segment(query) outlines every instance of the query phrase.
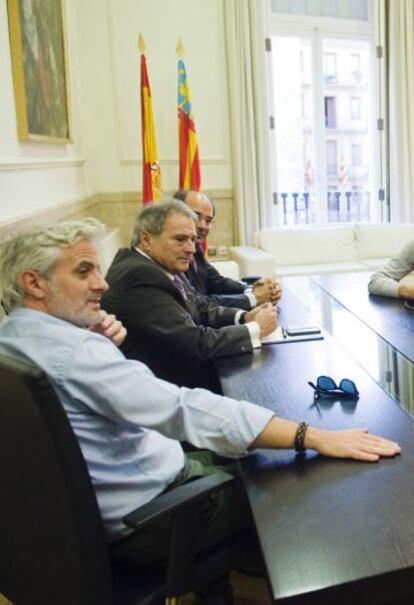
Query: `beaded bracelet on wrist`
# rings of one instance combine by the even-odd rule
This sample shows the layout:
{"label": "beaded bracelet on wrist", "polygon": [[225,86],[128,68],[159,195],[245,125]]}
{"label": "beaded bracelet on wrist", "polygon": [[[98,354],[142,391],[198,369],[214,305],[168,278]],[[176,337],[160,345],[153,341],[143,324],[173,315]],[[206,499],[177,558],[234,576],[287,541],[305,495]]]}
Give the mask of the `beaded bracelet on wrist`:
{"label": "beaded bracelet on wrist", "polygon": [[298,424],[295,436],[294,443],[294,447],[297,453],[303,453],[306,449],[304,443],[307,427],[308,429],[308,423],[304,421],[303,421]]}

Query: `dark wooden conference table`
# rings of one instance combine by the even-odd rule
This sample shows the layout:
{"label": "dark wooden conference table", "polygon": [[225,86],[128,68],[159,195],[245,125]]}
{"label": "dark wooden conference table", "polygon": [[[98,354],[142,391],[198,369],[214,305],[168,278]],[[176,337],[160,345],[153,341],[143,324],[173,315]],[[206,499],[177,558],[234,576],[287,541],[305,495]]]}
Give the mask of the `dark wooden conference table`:
{"label": "dark wooden conference table", "polygon": [[[343,604],[396,604],[414,602],[414,422],[404,407],[410,409],[414,386],[412,364],[374,330],[386,321],[376,323],[361,319],[351,305],[342,305],[332,294],[334,280],[344,285],[339,276],[329,276],[330,280],[323,278],[290,278],[285,280],[284,293],[279,312],[279,324],[286,326],[292,324],[323,325],[324,340],[267,345],[253,354],[223,358],[216,364],[224,395],[249,400],[273,410],[278,415],[324,428],[368,427],[370,431],[400,442],[403,452],[401,456],[374,464],[324,458],[309,450],[304,457],[287,450],[271,451],[261,450],[239,462],[265,561],[270,592],[273,602],[284,605]],[[354,380],[360,392],[359,400],[319,400],[315,405],[312,390],[306,382],[315,380],[320,375],[330,375],[338,382],[345,377]],[[400,306],[386,330],[390,337],[401,330],[395,342],[405,343],[407,310]],[[381,380],[390,371],[381,367],[390,360],[400,368],[408,387],[396,389],[394,382]],[[362,283],[368,274],[351,274]],[[359,300],[368,296],[366,288]]]}
{"label": "dark wooden conference table", "polygon": [[314,276],[311,281],[374,331],[412,362],[414,362],[414,312],[406,310],[403,300],[366,294],[370,272],[356,273],[330,274]]}

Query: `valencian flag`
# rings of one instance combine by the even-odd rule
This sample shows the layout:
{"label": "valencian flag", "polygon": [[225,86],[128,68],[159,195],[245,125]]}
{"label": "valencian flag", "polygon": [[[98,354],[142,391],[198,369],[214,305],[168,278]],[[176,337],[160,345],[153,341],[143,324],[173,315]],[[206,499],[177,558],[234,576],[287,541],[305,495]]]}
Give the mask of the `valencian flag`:
{"label": "valencian flag", "polygon": [[143,178],[143,204],[158,200],[161,196],[161,176],[158,158],[153,117],[151,93],[148,76],[145,55],[145,45],[142,37],[140,33],[138,45],[141,53],[141,119]]}
{"label": "valencian flag", "polygon": [[[200,166],[197,140],[195,127],[191,110],[191,105],[185,67],[183,60],[179,57],[178,64],[178,118],[179,140],[179,188],[200,191],[201,181]],[[183,53],[183,48],[180,40],[177,46],[177,55],[180,57]]]}

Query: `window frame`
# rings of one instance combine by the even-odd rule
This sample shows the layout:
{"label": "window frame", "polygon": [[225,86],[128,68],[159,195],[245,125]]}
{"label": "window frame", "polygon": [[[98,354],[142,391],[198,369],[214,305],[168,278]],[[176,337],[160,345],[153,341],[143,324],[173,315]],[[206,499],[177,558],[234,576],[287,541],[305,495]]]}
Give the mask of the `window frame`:
{"label": "window frame", "polygon": [[[371,181],[371,221],[384,220],[384,206],[374,193],[384,188],[385,173],[384,160],[386,153],[386,142],[384,134],[377,129],[377,119],[381,114],[381,106],[384,94],[380,71],[378,68],[375,49],[379,41],[378,26],[379,15],[378,9],[373,0],[368,1],[368,21],[362,21],[271,12],[269,0],[267,32],[269,36],[308,36],[313,41],[312,81],[317,90],[323,91],[323,77],[324,79],[322,39],[351,39],[366,40],[371,46],[371,64],[370,69],[371,85],[375,91],[369,112],[372,149],[380,149],[372,168]],[[327,166],[325,141],[316,136],[314,141],[315,169],[319,169],[320,179],[320,187],[315,186],[315,198],[322,199],[322,191],[328,192],[327,179],[322,168]],[[316,210],[316,225],[329,225],[327,204],[318,203]],[[274,93],[271,52],[268,67],[268,91],[269,107],[273,113],[274,101]],[[315,124],[324,124],[323,103],[313,103],[313,120]],[[270,132],[272,166],[277,165],[275,129]],[[282,227],[281,199],[274,207],[273,223]],[[276,170],[271,170],[272,191],[279,192]],[[278,116],[274,116],[275,122]]]}
{"label": "window frame", "polygon": [[328,154],[326,154],[327,163],[326,166],[326,172],[328,176],[337,176],[339,170],[338,147],[338,141],[330,139],[326,139],[325,142],[326,148],[332,147],[330,154],[334,157],[335,161],[328,161]]}
{"label": "window frame", "polygon": [[361,102],[361,97],[356,95],[350,97],[350,119],[354,120],[358,120],[361,119],[361,111],[362,107]]}
{"label": "window frame", "polygon": [[353,167],[363,166],[362,159],[363,161],[363,144],[360,142],[355,142],[351,143],[351,149],[350,160],[351,158],[350,166]]}
{"label": "window frame", "polygon": [[[331,52],[324,51],[322,56],[323,66],[323,77],[326,82],[333,83],[337,83],[337,58],[335,54]],[[332,73],[330,73],[328,61],[328,58],[332,59],[333,67]]]}

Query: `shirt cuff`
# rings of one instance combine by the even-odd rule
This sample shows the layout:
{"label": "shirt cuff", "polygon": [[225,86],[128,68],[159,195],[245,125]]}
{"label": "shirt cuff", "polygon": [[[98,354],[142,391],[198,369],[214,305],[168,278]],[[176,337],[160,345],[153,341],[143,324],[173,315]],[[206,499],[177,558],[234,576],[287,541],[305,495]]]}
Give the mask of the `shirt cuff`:
{"label": "shirt cuff", "polygon": [[253,288],[251,287],[244,289],[244,294],[248,299],[252,308],[256,307],[257,305],[257,301],[255,296],[253,292]]}
{"label": "shirt cuff", "polygon": [[240,320],[242,315],[243,315],[247,312],[243,310],[238,310],[235,315],[234,318],[234,324],[237,325],[243,325]]}
{"label": "shirt cuff", "polygon": [[254,349],[259,348],[261,348],[260,333],[260,328],[258,323],[254,321],[250,321],[245,324],[245,325],[249,331],[249,334],[252,346]]}
{"label": "shirt cuff", "polygon": [[227,451],[221,451],[225,456],[233,458],[248,455],[251,450],[252,444],[263,431],[274,416],[274,412],[270,410],[254,404],[243,401],[238,401],[238,406],[234,410],[233,416],[228,416],[229,421],[224,424],[223,428],[227,441],[226,447]]}

